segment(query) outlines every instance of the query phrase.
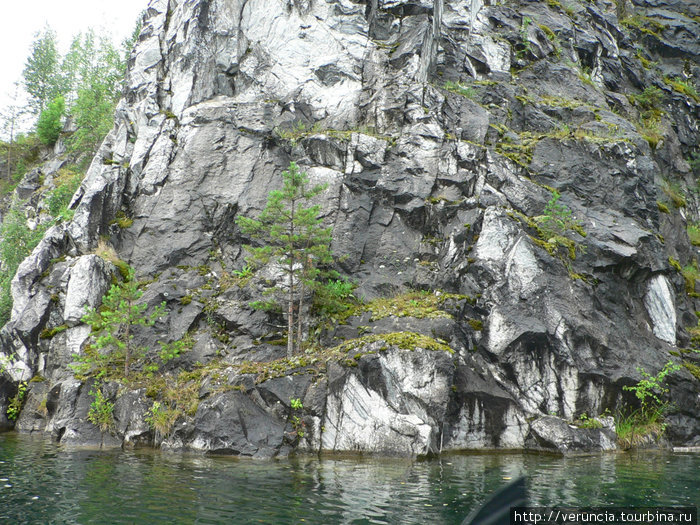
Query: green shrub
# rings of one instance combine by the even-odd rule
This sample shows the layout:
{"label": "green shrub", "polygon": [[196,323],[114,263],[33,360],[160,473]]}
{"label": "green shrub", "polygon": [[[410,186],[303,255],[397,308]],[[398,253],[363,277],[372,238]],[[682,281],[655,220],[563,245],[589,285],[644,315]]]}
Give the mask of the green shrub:
{"label": "green shrub", "polygon": [[552,197],[546,206],[543,215],[535,219],[539,227],[539,232],[543,239],[564,235],[570,231],[574,231],[585,237],[585,232],[583,232],[580,222],[575,219],[571,210],[565,205],[558,202],[561,196],[558,192],[554,191]]}
{"label": "green shrub", "polygon": [[13,177],[12,177],[15,182],[19,182],[24,176],[28,170],[26,163],[24,159],[19,159],[15,165],[15,169],[13,173]]}
{"label": "green shrub", "polygon": [[446,302],[469,300],[467,296],[447,293],[433,293],[426,291],[411,291],[392,297],[383,297],[377,298],[365,304],[357,304],[337,317],[340,322],[351,315],[359,315],[364,312],[371,312],[370,320],[374,321],[389,317],[413,317],[417,319],[429,319],[444,318],[451,319],[452,315],[447,310]]}
{"label": "green shrub", "polygon": [[[690,167],[693,172],[700,175],[700,152],[692,152],[687,160]],[[700,190],[700,184],[696,187]]]}
{"label": "green shrub", "polygon": [[482,331],[483,329],[483,322],[480,320],[472,319],[468,319],[468,323],[474,331]]}
{"label": "green shrub", "polygon": [[254,309],[267,312],[277,313],[281,313],[282,309],[278,302],[274,300],[258,300],[249,302],[249,306]]}
{"label": "green shrub", "polygon": [[109,224],[115,224],[121,229],[125,229],[130,228],[133,224],[133,219],[127,216],[124,211],[119,210],[116,214],[115,218]]}
{"label": "green shrub", "polygon": [[589,418],[586,413],[582,413],[578,419],[578,420],[574,422],[576,426],[580,428],[591,429],[598,429],[603,427],[603,426],[599,419],[595,418]]}
{"label": "green shrub", "polygon": [[687,202],[679,183],[674,181],[664,180],[661,186],[662,190],[671,201],[676,208],[682,208],[686,206]]}
{"label": "green shrub", "polygon": [[693,293],[695,290],[695,284],[698,279],[700,279],[700,272],[697,265],[697,261],[693,260],[691,264],[687,265],[681,269],[681,274],[684,276],[686,292],[689,293]]}
{"label": "green shrub", "polygon": [[0,326],[3,325],[9,321],[13,303],[12,300],[11,291],[10,287],[12,276],[3,271],[0,277]]}
{"label": "green shrub", "polygon": [[246,279],[250,278],[253,274],[253,269],[250,265],[246,265],[240,270],[233,270],[232,273],[236,278],[242,279]]}
{"label": "green shrub", "polygon": [[304,436],[305,422],[296,414],[303,412],[303,404],[299,398],[290,398],[290,404],[292,411],[291,418],[290,416],[291,423],[295,433],[298,438],[303,438]]}
{"label": "green shrub", "polygon": [[353,283],[343,280],[334,280],[332,279],[317,286],[313,299],[313,307],[316,313],[327,316],[331,316],[339,314],[345,311],[355,304],[355,298],[352,293],[355,287]]}
{"label": "green shrub", "polygon": [[33,231],[29,229],[26,222],[26,218],[19,205],[11,208],[5,217],[0,232],[0,236],[2,240],[0,247],[0,257],[6,267],[10,268],[13,275],[19,265],[26,256],[31,252],[41,239],[44,232],[43,228],[38,228]]}
{"label": "green shrub", "polygon": [[149,410],[149,411],[145,418],[146,423],[148,423],[149,427],[155,431],[158,436],[167,436],[170,432],[173,426],[180,414],[177,410],[168,408],[158,401],[155,401]]}
{"label": "green shrub", "polygon": [[586,67],[587,66],[583,66],[577,71],[577,75],[580,81],[586,84],[590,86],[590,87],[595,88],[596,86],[593,80],[592,75],[590,68]]}
{"label": "green shrub", "polygon": [[655,86],[649,86],[640,94],[631,94],[627,96],[630,102],[639,108],[644,111],[651,111],[655,113],[659,112],[661,103],[663,99],[663,94],[661,90]]}
{"label": "green shrub", "polygon": [[615,428],[619,444],[622,449],[627,449],[632,447],[641,445],[650,437],[659,437],[665,429],[663,421],[663,410],[658,410],[643,416],[640,410],[635,410],[627,413],[618,413],[615,418]]}
{"label": "green shrub", "polygon": [[2,270],[0,270],[0,325],[5,324],[9,319],[12,306],[12,300],[10,292],[10,284],[19,265],[31,252],[41,239],[46,228],[45,224],[41,225],[34,231],[30,230],[26,222],[26,218],[21,210],[21,204],[17,204],[10,208],[4,218],[0,231],[0,259],[2,263]]}
{"label": "green shrub", "polygon": [[521,22],[520,33],[520,37],[524,47],[525,51],[530,51],[531,49],[528,32],[528,28],[532,22],[532,19],[524,15]]}
{"label": "green shrub", "polygon": [[667,85],[671,86],[674,90],[692,99],[696,102],[700,102],[700,96],[694,86],[687,80],[683,80],[678,78],[674,78],[664,77],[664,81]]}
{"label": "green shrub", "polygon": [[8,407],[6,412],[8,420],[15,421],[19,417],[26,394],[27,385],[26,381],[19,383],[17,393],[9,401]]}
{"label": "green shrub", "polygon": [[95,254],[107,261],[115,265],[120,275],[124,281],[130,281],[133,276],[133,270],[126,262],[121,260],[112,246],[104,239],[99,239],[97,247],[95,251]]}
{"label": "green shrub", "polygon": [[159,355],[162,362],[165,363],[177,357],[182,353],[192,348],[194,341],[191,335],[188,333],[181,339],[167,344],[159,341],[161,348]]}
{"label": "green shrub", "polygon": [[692,245],[696,246],[700,246],[700,223],[692,223],[687,226],[687,231],[689,239]]}
{"label": "green shrub", "polygon": [[700,366],[697,365],[687,360],[683,362],[683,367],[687,369],[694,377],[696,380],[700,381]]}
{"label": "green shrub", "polygon": [[548,40],[553,41],[556,39],[556,35],[553,30],[549,27],[545,25],[541,24],[538,24],[538,26],[545,34],[548,39]]}
{"label": "green shrub", "polygon": [[638,48],[636,50],[636,56],[637,58],[645,69],[651,69],[656,63],[648,59],[644,56],[644,52],[642,49]]}
{"label": "green shrub", "polygon": [[465,97],[470,99],[476,97],[476,92],[473,88],[451,81],[447,81],[443,86],[444,89],[448,91]]}
{"label": "green shrub", "polygon": [[90,422],[99,427],[102,432],[112,428],[114,423],[113,416],[114,403],[109,402],[105,397],[101,389],[98,385],[94,385],[89,393],[94,399],[90,407],[87,418]]}
{"label": "green shrub", "polygon": [[664,366],[654,377],[641,368],[637,369],[643,377],[635,386],[623,386],[623,390],[632,391],[640,401],[641,408],[626,413],[622,411],[616,416],[616,430],[620,444],[625,449],[642,443],[651,436],[661,437],[666,426],[662,419],[669,402],[662,401],[661,396],[669,391],[664,385],[665,378],[670,374],[682,368],[669,360]]}
{"label": "green shrub", "polygon": [[65,108],[65,101],[61,95],[52,101],[40,114],[37,124],[37,134],[41,142],[46,145],[54,144],[58,140],[62,127],[61,121]]}
{"label": "green shrub", "polygon": [[663,132],[660,126],[660,121],[657,119],[641,119],[637,126],[638,131],[647,142],[652,150],[656,150],[656,149],[663,138]]}
{"label": "green shrub", "polygon": [[663,100],[663,94],[661,90],[654,86],[649,86],[640,94],[632,94],[628,95],[629,101],[640,111],[640,119],[637,125],[638,131],[649,144],[652,149],[655,149],[663,137],[663,131],[661,128],[661,117],[662,115],[661,104]]}
{"label": "green shrub", "polygon": [[[543,215],[528,219],[528,224],[536,229],[539,239],[532,237],[534,242],[545,249],[551,255],[559,257],[564,261],[565,254],[573,261],[576,257],[576,251],[584,252],[585,247],[569,236],[574,232],[583,237],[587,235],[580,222],[574,218],[572,211],[565,205],[558,202],[561,196],[557,191],[552,190],[552,197],[545,208]],[[564,255],[560,249],[564,249]]]}
{"label": "green shrub", "polygon": [[653,36],[656,38],[661,38],[660,33],[664,31],[667,27],[667,26],[649,17],[637,14],[633,14],[620,19],[620,24],[621,24],[631,29],[633,28],[645,34]]}
{"label": "green shrub", "polygon": [[80,173],[68,168],[62,168],[58,173],[54,180],[55,188],[51,191],[47,200],[47,205],[50,215],[57,219],[69,220],[72,216],[72,211],[67,208],[75,192],[78,188],[84,176]]}
{"label": "green shrub", "polygon": [[665,378],[670,374],[680,369],[681,367],[669,361],[664,366],[654,377],[641,368],[637,368],[643,377],[636,385],[630,386],[624,386],[623,390],[634,392],[636,397],[640,400],[642,412],[652,409],[656,406],[663,404],[659,396],[668,392],[668,388],[664,387]]}

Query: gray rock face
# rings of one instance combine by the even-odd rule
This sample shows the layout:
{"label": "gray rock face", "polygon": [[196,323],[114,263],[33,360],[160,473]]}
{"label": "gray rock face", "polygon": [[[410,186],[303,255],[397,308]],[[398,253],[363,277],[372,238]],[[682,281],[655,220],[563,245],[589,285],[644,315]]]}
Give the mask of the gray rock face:
{"label": "gray rock face", "polygon": [[326,412],[322,423],[324,430],[321,440],[321,449],[333,451],[360,451],[420,455],[438,452],[439,422],[449,399],[453,365],[448,355],[435,356],[428,350],[417,350],[413,352],[393,352],[386,355],[369,356],[360,360],[357,374],[347,374],[340,370],[329,372],[329,388],[331,392],[326,401]]}
{"label": "gray rock face", "polygon": [[[628,408],[637,401],[622,388],[642,379],[638,368],[655,375],[669,360],[687,365],[668,380],[674,407],[667,417],[669,439],[675,444],[696,444],[700,433],[700,401],[693,354],[679,351],[690,344],[700,305],[670,261],[690,268],[696,253],[685,228],[700,220],[697,194],[685,190],[685,208],[676,194],[695,185],[699,101],[682,82],[699,87],[698,26],[688,2],[655,0],[629,6],[644,28],[620,19],[612,3],[580,3],[566,10],[541,2],[490,5],[444,0],[357,4],[344,0],[280,5],[259,2],[153,0],[130,64],[125,95],[118,107],[114,126],[99,150],[73,200],[74,220],[52,228],[14,277],[12,321],[0,331],[0,362],[8,363],[0,381],[0,412],[19,382],[39,374],[47,379],[46,392],[33,391],[32,407],[46,394],[46,410],[22,417],[18,429],[49,432],[63,442],[111,445],[119,442],[261,457],[287,454],[296,449],[420,455],[449,450],[522,447],[560,451],[609,450],[616,446],[611,429],[578,429],[570,424],[584,413],[591,417]],[[236,218],[258,214],[292,159],[328,190],[318,199],[326,225],[332,226],[336,269],[357,284],[354,295],[369,301],[414,289],[465,296],[437,317],[396,311],[380,319],[364,310],[339,325],[324,325],[310,308],[306,338],[323,348],[283,361],[284,317],[249,308],[278,277],[269,267],[243,278],[246,252]],[[90,388],[74,378],[69,365],[91,334],[80,321],[85,306],[96,306],[110,283],[110,265],[91,253],[105,235],[144,282],[142,301],[151,307],[166,302],[166,312],[151,330],[136,330],[135,340],[156,354],[160,342],[187,340],[192,348],[163,367],[167,380],[194,394],[169,431],[158,435],[144,422],[156,389],[133,384],[114,397],[115,425],[110,439],[86,422]],[[455,354],[357,338],[411,332],[445,343]],[[650,109],[642,94],[649,85],[658,88],[662,102]],[[354,338],[356,348],[340,357],[329,349]],[[128,229],[113,224],[117,211],[134,220]],[[28,179],[22,191],[33,193],[36,181]]]}
{"label": "gray rock face", "polygon": [[65,323],[70,326],[75,326],[85,314],[87,307],[96,308],[101,302],[103,296],[109,288],[109,276],[111,272],[105,260],[95,255],[87,255],[79,258],[73,267],[68,281],[63,316]]}

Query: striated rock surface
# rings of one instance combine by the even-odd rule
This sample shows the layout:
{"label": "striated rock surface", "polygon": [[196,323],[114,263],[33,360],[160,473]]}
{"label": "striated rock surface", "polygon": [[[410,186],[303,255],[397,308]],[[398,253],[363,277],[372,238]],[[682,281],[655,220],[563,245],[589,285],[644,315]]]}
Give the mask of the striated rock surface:
{"label": "striated rock surface", "polygon": [[[264,457],[289,454],[293,449],[420,455],[463,449],[530,448],[567,452],[616,448],[612,429],[583,429],[571,424],[584,414],[593,417],[635,406],[634,395],[622,389],[671,362],[687,365],[669,377],[668,440],[680,446],[700,443],[700,394],[696,352],[688,351],[700,308],[693,284],[671,262],[690,268],[698,252],[685,231],[700,219],[697,194],[699,126],[700,16],[695,3],[637,0],[622,11],[612,2],[520,2],[492,5],[445,0],[284,2],[275,0],[152,0],[130,63],[126,90],[110,131],[72,202],[73,220],[53,227],[14,276],[12,320],[1,330],[0,426],[19,382],[34,378],[17,429],[49,433],[66,443],[155,444],[167,448]],[[328,188],[319,202],[333,238],[338,270],[358,285],[354,295],[370,302],[415,290],[430,291],[412,301],[433,305],[416,311],[397,308],[383,315],[359,306],[340,323],[324,323],[310,311],[307,338],[318,342],[308,353],[284,361],[282,318],[249,307],[275,275],[264,268],[248,279],[234,277],[245,265],[244,239],[234,219],[259,213],[291,159]],[[115,409],[112,429],[102,434],[88,419],[91,385],[68,367],[89,341],[90,329],[80,322],[83,307],[97,305],[114,275],[113,266],[92,254],[103,236],[136,271],[148,305],[167,304],[154,329],[136,332],[136,341],[147,347],[188,338],[190,349],[166,365],[166,380],[141,384],[104,383]],[[166,430],[148,425],[153,403],[168,391],[179,412]],[[114,222],[118,212],[133,221],[125,228]],[[651,86],[658,90],[658,102],[649,99]]]}

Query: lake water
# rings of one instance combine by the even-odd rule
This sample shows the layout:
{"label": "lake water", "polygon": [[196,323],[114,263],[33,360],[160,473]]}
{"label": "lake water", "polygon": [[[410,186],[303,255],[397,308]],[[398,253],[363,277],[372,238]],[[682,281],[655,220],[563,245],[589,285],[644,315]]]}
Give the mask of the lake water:
{"label": "lake water", "polygon": [[206,524],[289,523],[328,524],[344,523],[453,524],[461,520],[495,490],[521,475],[527,475],[532,505],[700,506],[700,454],[684,454],[655,451],[584,456],[565,458],[541,454],[503,453],[452,455],[430,460],[374,459],[351,457],[306,457],[266,461],[167,453],[150,450],[106,451],[64,448],[43,439],[12,433],[0,434],[0,523],[93,523],[118,524],[189,523]]}

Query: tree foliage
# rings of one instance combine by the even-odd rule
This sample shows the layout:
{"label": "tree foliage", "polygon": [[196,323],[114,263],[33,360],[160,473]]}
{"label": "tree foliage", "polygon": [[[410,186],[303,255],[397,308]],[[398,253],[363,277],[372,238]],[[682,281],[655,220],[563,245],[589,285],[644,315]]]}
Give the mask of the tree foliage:
{"label": "tree foliage", "polygon": [[570,231],[579,231],[581,228],[580,224],[575,218],[571,210],[565,205],[559,202],[561,195],[555,191],[552,197],[546,206],[543,215],[536,218],[541,233],[546,239],[558,236],[564,236]]}
{"label": "tree foliage", "polygon": [[282,174],[283,184],[282,190],[274,190],[269,193],[267,205],[258,218],[238,217],[237,222],[243,234],[259,241],[261,246],[245,246],[250,253],[249,263],[256,265],[265,264],[272,261],[279,265],[285,275],[286,289],[273,289],[277,296],[262,304],[268,305],[275,304],[282,295],[287,307],[287,354],[290,358],[294,353],[296,333],[296,348],[301,349],[304,299],[308,292],[312,292],[319,284],[320,267],[333,261],[330,246],[332,230],[323,226],[319,205],[309,205],[311,200],[327,189],[326,185],[310,186],[308,174],[300,171],[296,163],[292,162]]}
{"label": "tree foliage", "polygon": [[89,308],[82,321],[91,326],[95,342],[86,352],[75,369],[81,374],[94,373],[100,379],[110,372],[116,363],[124,362],[124,376],[128,377],[132,360],[141,356],[146,351],[136,347],[134,341],[134,328],[138,326],[153,326],[158,318],[163,312],[164,304],[159,305],[149,314],[145,313],[149,305],[138,301],[144,293],[139,290],[138,283],[134,278],[134,270],[128,266],[127,277],[123,283],[114,284],[104,297],[100,309]]}
{"label": "tree foliage", "polygon": [[10,284],[21,262],[31,252],[41,239],[45,230],[45,226],[41,226],[32,231],[27,225],[26,218],[19,204],[15,204],[7,213],[0,228],[0,259],[1,263],[0,272],[0,325],[4,324],[9,320],[12,307],[12,299],[10,291]]}
{"label": "tree foliage", "polygon": [[681,369],[681,366],[673,363],[672,361],[668,361],[657,375],[653,376],[641,368],[637,368],[643,378],[635,385],[631,386],[623,386],[623,390],[634,392],[636,397],[640,400],[642,413],[646,414],[651,410],[657,410],[660,408],[666,408],[660,397],[669,391],[665,384],[666,376]]}
{"label": "tree foliage", "polygon": [[49,194],[46,200],[47,207],[50,214],[56,220],[69,220],[73,217],[74,210],[70,210],[68,207],[85,174],[77,167],[73,166],[69,166],[60,169],[53,180],[54,188]]}
{"label": "tree foliage", "polygon": [[62,127],[61,119],[65,110],[65,102],[63,96],[58,96],[41,112],[37,124],[37,134],[41,142],[46,145],[52,145],[58,140]]}
{"label": "tree foliage", "polygon": [[109,39],[104,38],[98,39],[91,30],[74,38],[69,52],[62,63],[66,82],[69,87],[68,94],[73,103],[70,112],[77,129],[69,141],[72,150],[90,150],[100,142],[112,127],[115,106],[121,94],[122,84],[125,72],[125,61]]}
{"label": "tree foliage", "polygon": [[30,96],[29,107],[34,114],[38,114],[53,100],[64,92],[63,81],[60,71],[60,57],[57,47],[57,40],[55,32],[48,27],[36,35],[23,72],[25,90]]}
{"label": "tree foliage", "polygon": [[91,423],[100,428],[101,432],[104,432],[109,429],[114,425],[113,410],[114,412],[114,404],[107,399],[104,394],[99,383],[94,384],[89,393],[93,398],[87,417],[87,418]]}
{"label": "tree foliage", "polygon": [[107,37],[98,37],[91,29],[74,37],[68,51],[63,58],[58,52],[55,33],[48,28],[42,33],[37,35],[24,71],[24,85],[31,97],[31,106],[34,113],[43,114],[50,102],[60,96],[64,99],[66,114],[72,118],[77,129],[67,144],[72,150],[89,151],[99,144],[112,126],[114,110],[121,93],[126,66],[126,61],[121,51]]}
{"label": "tree foliage", "polygon": [[72,110],[73,120],[77,128],[69,141],[69,148],[74,151],[83,151],[93,149],[106,135],[112,127],[114,110],[117,101],[111,98],[104,86],[97,84],[88,88],[80,90],[77,100]]}
{"label": "tree foliage", "polygon": [[6,171],[4,173],[6,180],[10,182],[14,157],[14,146],[16,131],[19,127],[24,112],[19,100],[19,82],[15,82],[13,91],[10,96],[10,103],[0,111],[0,132],[7,138],[7,142],[4,144],[6,149],[5,166]]}

